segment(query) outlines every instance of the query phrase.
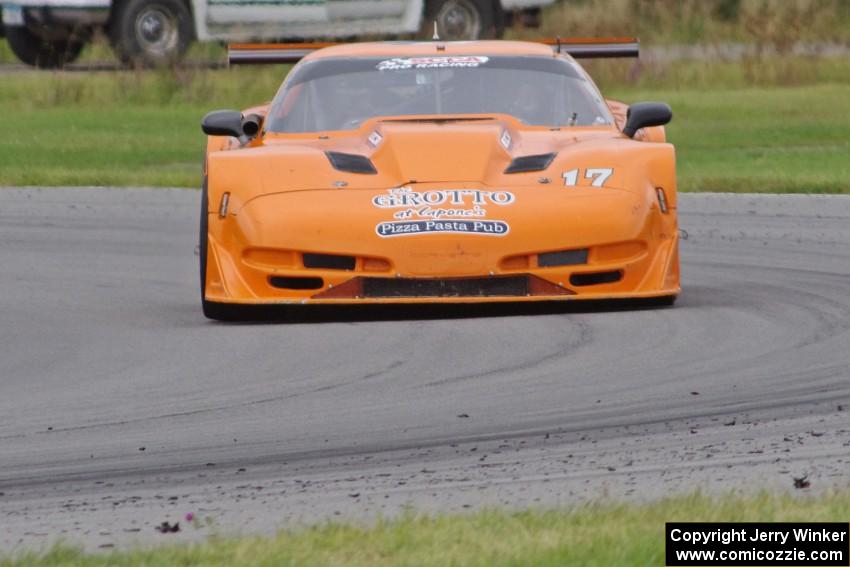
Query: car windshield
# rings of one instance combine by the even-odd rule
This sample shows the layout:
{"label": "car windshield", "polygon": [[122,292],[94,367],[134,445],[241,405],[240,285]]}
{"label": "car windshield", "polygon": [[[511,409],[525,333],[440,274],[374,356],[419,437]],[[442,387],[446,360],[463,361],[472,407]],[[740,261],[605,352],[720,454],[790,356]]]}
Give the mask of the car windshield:
{"label": "car windshield", "polygon": [[298,133],[357,129],[364,120],[379,116],[434,115],[508,114],[529,125],[551,127],[601,125],[611,124],[611,116],[596,89],[577,65],[563,58],[553,57],[507,57],[471,55],[467,56],[438,56],[403,58],[328,58],[307,62],[298,66],[274,100],[266,122],[267,132]]}

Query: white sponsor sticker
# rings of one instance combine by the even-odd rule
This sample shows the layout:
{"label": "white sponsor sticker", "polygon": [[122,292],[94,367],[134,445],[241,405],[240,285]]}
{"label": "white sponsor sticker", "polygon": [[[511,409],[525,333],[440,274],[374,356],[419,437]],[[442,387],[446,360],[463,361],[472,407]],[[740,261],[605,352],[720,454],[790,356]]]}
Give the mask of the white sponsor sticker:
{"label": "white sponsor sticker", "polygon": [[503,236],[509,232],[509,224],[500,220],[486,220],[488,207],[494,205],[501,207],[508,206],[515,203],[516,197],[512,192],[507,191],[475,189],[435,189],[416,191],[409,187],[398,187],[372,197],[372,203],[376,208],[392,210],[392,221],[381,222],[376,227],[376,232],[380,237],[402,236],[432,233],[462,233],[492,236]]}
{"label": "white sponsor sticker", "polygon": [[396,58],[382,61],[377,65],[377,69],[382,71],[389,70],[424,69],[437,68],[464,68],[477,67],[486,63],[490,59],[485,56],[422,56],[424,57],[400,58]]}
{"label": "white sponsor sticker", "polygon": [[376,227],[376,233],[381,237],[408,236],[424,234],[454,233],[490,236],[504,236],[510,231],[509,226],[506,222],[498,220],[453,221],[395,221],[379,223]]}
{"label": "white sponsor sticker", "polygon": [[383,138],[379,132],[373,131],[368,138],[369,143],[373,148],[378,146],[381,142]]}
{"label": "white sponsor sticker", "polygon": [[509,150],[511,145],[512,140],[511,136],[507,130],[504,130],[500,138],[500,142],[503,147],[507,150]]}
{"label": "white sponsor sticker", "polygon": [[389,190],[385,193],[377,195],[372,198],[373,205],[379,208],[404,208],[413,206],[428,205],[433,206],[447,204],[464,206],[469,205],[477,205],[482,206],[490,204],[504,206],[512,204],[516,198],[514,194],[508,191],[498,191],[475,189],[438,189],[419,191],[414,191],[409,187],[400,187]]}
{"label": "white sponsor sticker", "polygon": [[2,10],[2,19],[3,25],[10,26],[21,26],[25,25],[22,7],[14,4],[4,4]]}

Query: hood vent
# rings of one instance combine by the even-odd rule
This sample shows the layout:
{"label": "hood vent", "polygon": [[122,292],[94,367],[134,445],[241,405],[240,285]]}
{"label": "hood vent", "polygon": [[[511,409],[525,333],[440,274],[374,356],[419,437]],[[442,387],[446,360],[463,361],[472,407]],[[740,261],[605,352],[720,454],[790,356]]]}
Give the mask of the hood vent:
{"label": "hood vent", "polygon": [[335,255],[311,253],[303,253],[303,263],[305,268],[316,269],[355,270],[356,262],[356,258],[352,256]]}
{"label": "hood vent", "polygon": [[364,174],[378,174],[374,165],[366,156],[338,152],[328,151],[325,153],[333,167],[337,170],[346,172]]}
{"label": "hood vent", "polygon": [[567,250],[552,252],[542,253],[538,255],[538,263],[539,267],[549,267],[586,264],[589,250],[587,248],[583,249]]}
{"label": "hood vent", "polygon": [[527,172],[542,171],[549,167],[556,156],[555,152],[546,154],[532,155],[519,157],[515,158],[504,172],[506,174],[520,173]]}

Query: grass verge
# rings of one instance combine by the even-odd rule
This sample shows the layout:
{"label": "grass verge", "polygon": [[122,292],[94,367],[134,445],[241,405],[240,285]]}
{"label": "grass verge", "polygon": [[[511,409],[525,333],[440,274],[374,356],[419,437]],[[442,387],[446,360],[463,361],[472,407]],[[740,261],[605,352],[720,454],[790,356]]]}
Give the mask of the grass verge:
{"label": "grass verge", "polygon": [[[683,62],[661,66],[595,62],[590,69],[607,95],[626,101],[661,100],[671,103],[676,117],[668,129],[668,139],[677,145],[681,191],[813,192],[850,193],[850,139],[846,136],[850,123],[845,101],[850,100],[850,61],[843,59],[779,59],[739,63]],[[204,142],[198,123],[206,111],[217,108],[240,108],[271,98],[287,70],[283,66],[258,69],[97,73],[19,73],[6,76],[0,84],[0,185],[111,185],[198,186]]]}
{"label": "grass verge", "polygon": [[428,517],[407,516],[395,521],[381,522],[369,527],[329,524],[279,534],[272,538],[214,538],[202,543],[90,555],[69,547],[57,547],[45,554],[30,554],[0,559],[0,567],[140,567],[170,565],[206,567],[239,565],[293,567],[321,566],[325,567],[440,566],[500,567],[581,565],[587,567],[616,565],[622,567],[664,564],[664,523],[670,521],[823,521],[846,522],[850,516],[850,490],[811,498],[766,493],[747,497],[732,495],[714,499],[699,494],[669,499],[646,505],[591,505],[565,510],[510,512],[487,510],[467,515]]}
{"label": "grass verge", "polygon": [[841,100],[850,100],[850,87],[820,86],[779,89],[752,88],[743,90],[698,92],[693,91],[644,90],[615,93],[627,100],[663,100],[671,104],[676,118],[668,127],[668,140],[676,145],[679,187],[683,191],[800,193],[850,193],[850,139],[846,136],[850,123],[850,119],[841,109]]}
{"label": "grass verge", "polygon": [[602,37],[623,36],[637,36],[651,39],[654,44],[693,44],[739,42],[768,46],[782,51],[797,42],[846,42],[850,37],[850,4],[844,0],[571,0],[556,3],[545,11],[542,30],[517,30],[521,35],[568,36],[581,29],[581,35]]}

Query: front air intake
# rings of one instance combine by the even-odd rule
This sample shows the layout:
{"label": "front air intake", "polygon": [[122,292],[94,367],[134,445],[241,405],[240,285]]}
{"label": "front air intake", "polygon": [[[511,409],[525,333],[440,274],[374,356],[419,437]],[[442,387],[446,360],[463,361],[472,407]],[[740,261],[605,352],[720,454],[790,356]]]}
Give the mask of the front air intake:
{"label": "front air intake", "polygon": [[406,279],[384,278],[363,278],[363,297],[370,298],[415,297],[471,297],[526,296],[530,294],[527,276],[510,276],[506,277],[441,279]]}
{"label": "front air intake", "polygon": [[316,277],[298,277],[272,276],[269,279],[269,283],[274,287],[283,289],[300,290],[312,290],[322,288],[324,284],[322,278]]}
{"label": "front air intake", "polygon": [[572,274],[570,278],[570,283],[574,286],[579,287],[614,283],[620,281],[623,276],[623,272],[619,270],[601,272]]}
{"label": "front air intake", "polygon": [[545,154],[533,155],[519,157],[515,158],[504,172],[506,174],[540,171],[547,169],[557,155],[554,153],[549,153]]}
{"label": "front air intake", "polygon": [[361,155],[344,153],[340,152],[327,151],[325,153],[331,164],[336,170],[353,173],[366,174],[377,174],[377,170],[371,161],[366,157]]}
{"label": "front air intake", "polygon": [[350,270],[354,270],[356,265],[356,258],[352,256],[332,255],[329,254],[303,253],[303,263],[305,268],[316,269]]}
{"label": "front air intake", "polygon": [[393,299],[416,298],[460,298],[554,296],[572,295],[574,292],[559,285],[533,275],[524,274],[513,276],[477,277],[465,278],[393,278],[357,277],[335,287],[323,291],[313,296],[316,299]]}
{"label": "front air intake", "polygon": [[539,267],[549,267],[586,264],[588,257],[588,249],[583,249],[565,250],[538,254],[538,263]]}

